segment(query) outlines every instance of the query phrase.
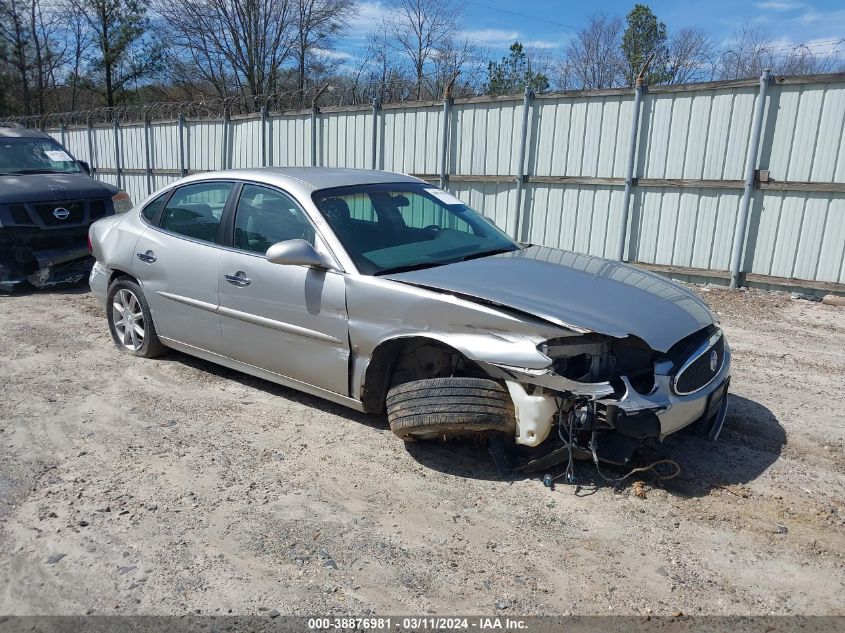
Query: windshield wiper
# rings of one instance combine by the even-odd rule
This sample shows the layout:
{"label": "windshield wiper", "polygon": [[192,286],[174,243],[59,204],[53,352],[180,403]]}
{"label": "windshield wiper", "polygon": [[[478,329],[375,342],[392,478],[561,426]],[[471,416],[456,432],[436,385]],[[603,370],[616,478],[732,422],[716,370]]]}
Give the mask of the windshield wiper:
{"label": "windshield wiper", "polygon": [[74,173],[78,172],[67,172],[59,170],[48,169],[40,168],[35,168],[31,169],[25,169],[3,172],[7,175],[21,175],[44,174],[51,174]]}
{"label": "windshield wiper", "polygon": [[460,261],[465,261],[473,259],[501,254],[515,251],[520,249],[516,248],[508,248],[503,248],[493,249],[476,253],[473,253],[462,257]]}
{"label": "windshield wiper", "polygon": [[373,273],[374,276],[379,276],[388,274],[392,274],[424,269],[444,265],[450,263],[454,263],[454,260],[450,261],[438,262],[427,262],[405,265],[392,268],[386,269]]}

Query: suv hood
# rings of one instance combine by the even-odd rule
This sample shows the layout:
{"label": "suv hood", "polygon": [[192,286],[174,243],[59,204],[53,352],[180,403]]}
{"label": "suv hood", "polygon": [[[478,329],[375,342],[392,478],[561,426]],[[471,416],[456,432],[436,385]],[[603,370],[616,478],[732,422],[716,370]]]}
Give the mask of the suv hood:
{"label": "suv hood", "polygon": [[715,322],[715,317],[704,302],[693,293],[658,275],[627,265],[588,255],[531,245],[523,250],[415,271],[385,275],[381,278],[453,293],[528,313],[561,326],[596,332],[619,338],[635,336],[646,342],[653,350],[665,353],[678,341]]}
{"label": "suv hood", "polygon": [[0,175],[0,204],[55,201],[111,197],[119,191],[116,187],[95,180],[84,174],[66,174]]}

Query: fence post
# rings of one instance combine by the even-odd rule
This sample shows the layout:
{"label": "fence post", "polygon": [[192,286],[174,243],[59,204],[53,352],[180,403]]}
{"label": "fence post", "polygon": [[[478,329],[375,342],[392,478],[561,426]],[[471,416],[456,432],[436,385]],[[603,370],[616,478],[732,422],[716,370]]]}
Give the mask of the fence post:
{"label": "fence post", "polygon": [[737,288],[741,274],[742,256],[745,245],[747,225],[751,198],[755,182],[756,166],[762,127],[765,110],[765,102],[768,84],[771,80],[771,73],[769,69],[764,69],[760,77],[760,87],[752,124],[751,137],[748,148],[745,169],[745,183],[736,226],[731,261],[731,273],[730,288]]}
{"label": "fence post", "polygon": [[636,153],[640,126],[640,115],[643,96],[648,90],[641,71],[636,80],[635,95],[631,123],[624,189],[620,223],[618,234],[617,253],[616,260],[625,261],[625,250],[631,193],[635,181],[634,174]]}
{"label": "fence post", "polygon": [[377,128],[378,122],[378,114],[381,106],[379,98],[375,97],[372,101],[372,119],[371,142],[371,163],[370,168],[375,170],[377,166],[377,152],[378,132]]}
{"label": "fence post", "polygon": [[147,185],[147,192],[149,196],[152,192],[153,188],[152,181],[152,163],[150,141],[150,136],[151,126],[149,118],[149,114],[146,110],[144,113],[144,140],[145,162],[145,166]]}
{"label": "fence post", "polygon": [[228,143],[230,131],[229,121],[230,117],[228,107],[224,105],[224,109],[222,123],[222,146],[221,169],[230,169],[230,154],[228,150]]}
{"label": "fence post", "polygon": [[311,166],[317,166],[317,130],[318,116],[320,112],[317,102],[321,95],[329,88],[329,83],[320,88],[313,98],[311,104]]}
{"label": "fence post", "polygon": [[526,239],[528,224],[528,215],[522,213],[523,209],[523,197],[524,183],[526,178],[525,171],[525,164],[529,118],[531,102],[534,97],[534,92],[531,88],[526,86],[524,93],[519,155],[517,168],[516,183],[516,192],[515,196],[516,200],[514,237],[518,240],[522,240]]}
{"label": "fence post", "polygon": [[93,134],[90,115],[86,118],[87,128],[88,156],[89,158],[89,166],[92,177],[96,175],[96,171],[94,151]]}
{"label": "fence post", "polygon": [[261,129],[261,159],[262,167],[268,167],[268,161],[267,134],[268,114],[266,103],[261,109],[261,119],[260,123]]}
{"label": "fence post", "polygon": [[179,168],[181,177],[185,177],[187,175],[187,171],[185,157],[185,149],[184,136],[185,120],[184,113],[180,111],[178,115],[177,124],[179,148]]}
{"label": "fence post", "polygon": [[60,134],[61,142],[62,146],[66,148],[67,147],[66,142],[66,126],[63,119],[61,119],[60,122]]}
{"label": "fence post", "polygon": [[120,140],[119,121],[117,118],[113,118],[113,130],[114,136],[115,156],[117,176],[117,187],[123,189],[122,180],[122,170],[121,151]]}
{"label": "fence post", "polygon": [[445,189],[448,185],[448,164],[449,132],[450,116],[453,100],[451,95],[452,81],[446,88],[444,95],[441,134],[441,145],[439,175],[439,185],[441,189]]}

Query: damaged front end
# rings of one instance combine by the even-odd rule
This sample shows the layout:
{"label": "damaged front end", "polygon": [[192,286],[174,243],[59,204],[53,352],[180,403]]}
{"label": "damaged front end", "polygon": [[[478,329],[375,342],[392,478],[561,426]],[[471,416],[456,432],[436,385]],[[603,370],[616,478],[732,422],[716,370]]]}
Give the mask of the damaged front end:
{"label": "damaged front end", "polygon": [[0,290],[12,292],[23,284],[28,283],[37,288],[45,288],[58,284],[78,282],[86,277],[90,271],[94,261],[90,254],[87,243],[87,226],[76,229],[69,229],[47,233],[37,230],[22,230],[7,228],[0,228]]}
{"label": "damaged front end", "polygon": [[37,288],[45,288],[59,284],[74,283],[84,279],[90,271],[94,260],[90,253],[87,239],[90,223],[114,213],[112,200],[102,199],[57,201],[53,202],[0,204],[0,291],[11,292],[27,283]]}
{"label": "damaged front end", "polygon": [[730,350],[720,329],[713,324],[681,340],[665,353],[656,352],[635,336],[619,339],[592,333],[549,340],[537,345],[537,352],[549,361],[541,370],[496,363],[485,364],[484,369],[493,377],[504,381],[514,403],[517,421],[516,444],[541,449],[541,454],[561,453],[563,448],[577,456],[620,465],[626,464],[639,449],[653,446],[670,434],[694,424],[710,439],[717,439],[725,417],[730,369]]}

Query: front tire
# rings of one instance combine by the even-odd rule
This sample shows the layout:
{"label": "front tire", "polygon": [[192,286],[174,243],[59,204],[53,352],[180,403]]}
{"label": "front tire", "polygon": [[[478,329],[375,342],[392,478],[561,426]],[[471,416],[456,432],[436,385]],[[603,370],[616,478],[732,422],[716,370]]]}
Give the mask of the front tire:
{"label": "front tire", "polygon": [[139,284],[128,278],[120,278],[110,285],[107,297],[107,318],[110,332],[116,346],[123,351],[144,358],[151,358],[165,353],[167,348],[160,342],[155,329],[148,303]]}
{"label": "front tire", "polygon": [[516,424],[513,404],[507,390],[497,382],[488,379],[461,377],[448,377],[413,381],[398,385],[390,389],[387,395],[387,416],[391,430],[399,437],[406,440],[474,435],[492,432],[514,433]]}

